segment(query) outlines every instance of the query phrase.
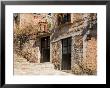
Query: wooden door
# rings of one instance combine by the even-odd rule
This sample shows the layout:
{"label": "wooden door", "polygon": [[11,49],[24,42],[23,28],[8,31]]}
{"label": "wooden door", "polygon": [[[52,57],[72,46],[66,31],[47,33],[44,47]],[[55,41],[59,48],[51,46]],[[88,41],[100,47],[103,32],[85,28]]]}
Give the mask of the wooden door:
{"label": "wooden door", "polygon": [[49,62],[50,60],[50,37],[49,36],[41,38],[41,62]]}
{"label": "wooden door", "polygon": [[67,38],[62,40],[62,65],[61,69],[64,70],[70,70],[71,68],[71,37]]}

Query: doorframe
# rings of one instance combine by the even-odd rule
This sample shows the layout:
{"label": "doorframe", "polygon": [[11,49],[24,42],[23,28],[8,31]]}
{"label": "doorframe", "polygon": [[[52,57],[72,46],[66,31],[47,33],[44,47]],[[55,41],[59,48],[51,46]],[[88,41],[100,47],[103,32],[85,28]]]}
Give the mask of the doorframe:
{"label": "doorframe", "polygon": [[[40,37],[40,53],[41,53],[40,63],[45,63],[43,62],[43,57],[42,57],[42,43],[41,43],[41,40],[42,38],[49,37],[50,40],[50,35],[47,35],[47,36],[42,36],[42,37]],[[50,51],[50,48],[49,51]],[[50,52],[49,52],[50,55]],[[50,63],[50,60],[49,60]],[[49,56],[49,57],[51,57]],[[50,58],[49,58],[50,59]]]}
{"label": "doorframe", "polygon": [[[61,67],[60,65],[60,70],[62,70],[62,64],[63,56],[62,58],[63,54],[63,47],[62,40],[65,39],[70,38],[71,40],[71,54],[72,52],[72,36],[71,36],[61,39],[61,61],[60,59],[61,63],[60,61]],[[70,71],[72,68],[72,53],[71,55],[71,63],[70,61],[71,65],[70,67],[71,67]]]}

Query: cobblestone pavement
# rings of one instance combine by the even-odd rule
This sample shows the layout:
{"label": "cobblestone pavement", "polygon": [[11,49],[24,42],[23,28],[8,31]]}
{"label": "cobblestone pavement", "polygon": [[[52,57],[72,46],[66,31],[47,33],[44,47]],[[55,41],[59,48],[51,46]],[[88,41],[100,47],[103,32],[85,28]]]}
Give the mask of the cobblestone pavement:
{"label": "cobblestone pavement", "polygon": [[23,58],[17,57],[15,54],[14,59],[14,75],[72,75],[72,74],[60,71],[61,70],[56,70],[54,69],[54,65],[53,64],[49,62],[41,63],[31,63],[27,62],[27,60]]}

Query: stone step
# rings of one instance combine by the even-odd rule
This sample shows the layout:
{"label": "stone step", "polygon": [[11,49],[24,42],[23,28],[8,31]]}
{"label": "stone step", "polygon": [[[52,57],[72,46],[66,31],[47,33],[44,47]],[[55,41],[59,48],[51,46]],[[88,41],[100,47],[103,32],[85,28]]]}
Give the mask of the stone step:
{"label": "stone step", "polygon": [[44,70],[48,70],[51,69],[49,70],[54,69],[54,65],[51,63],[34,63],[24,62],[20,63],[22,62],[16,62],[15,64],[14,62],[14,67],[18,69],[24,69],[22,68],[26,69],[30,70],[28,69],[33,70],[42,70],[40,69]]}
{"label": "stone step", "polygon": [[13,62],[26,62],[28,61],[24,58],[18,58],[13,60],[15,61]]}
{"label": "stone step", "polygon": [[29,72],[38,71],[38,72],[41,71],[47,71],[54,70],[54,65],[53,64],[49,62],[41,63],[32,63],[28,62],[25,58],[17,57],[17,55],[15,55],[14,58],[14,69],[16,70],[17,68],[17,71],[22,71],[20,72],[28,71],[26,72],[31,71]]}

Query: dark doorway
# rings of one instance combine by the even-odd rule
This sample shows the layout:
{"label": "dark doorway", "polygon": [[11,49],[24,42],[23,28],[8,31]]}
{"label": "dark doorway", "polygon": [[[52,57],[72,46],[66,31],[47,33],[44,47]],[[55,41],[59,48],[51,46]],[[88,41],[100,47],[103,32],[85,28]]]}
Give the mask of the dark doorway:
{"label": "dark doorway", "polygon": [[49,36],[41,38],[41,62],[49,62],[50,60],[50,37]]}
{"label": "dark doorway", "polygon": [[61,69],[64,70],[71,70],[71,37],[67,38],[62,40],[62,65]]}

